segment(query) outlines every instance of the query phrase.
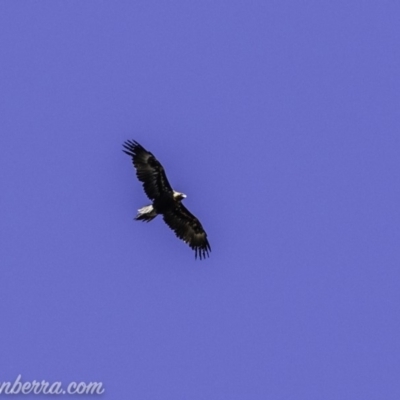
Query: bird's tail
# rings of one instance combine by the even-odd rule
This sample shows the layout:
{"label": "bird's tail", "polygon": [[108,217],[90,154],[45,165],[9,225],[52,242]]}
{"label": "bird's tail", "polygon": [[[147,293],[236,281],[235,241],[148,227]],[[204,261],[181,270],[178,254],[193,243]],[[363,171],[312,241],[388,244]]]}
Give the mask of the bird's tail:
{"label": "bird's tail", "polygon": [[149,222],[157,216],[157,214],[154,209],[152,205],[148,205],[150,206],[146,206],[138,210],[138,214],[137,215],[135,218],[135,220],[141,220],[139,221]]}

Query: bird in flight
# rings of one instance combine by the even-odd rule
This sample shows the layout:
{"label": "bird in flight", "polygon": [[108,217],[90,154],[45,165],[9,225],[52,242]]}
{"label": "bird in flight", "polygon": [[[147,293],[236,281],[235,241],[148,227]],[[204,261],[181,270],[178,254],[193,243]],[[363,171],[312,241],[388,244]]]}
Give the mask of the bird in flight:
{"label": "bird in flight", "polygon": [[123,152],[130,156],[135,167],[138,180],[142,182],[145,193],[152,202],[152,204],[139,209],[135,220],[149,222],[154,219],[157,215],[161,214],[165,222],[175,233],[177,237],[189,245],[195,252],[195,258],[199,257],[201,259],[208,257],[211,250],[210,244],[207,239],[207,235],[200,222],[181,202],[187,196],[172,189],[162,165],[151,152],[148,151],[137,142],[128,140],[123,145]]}

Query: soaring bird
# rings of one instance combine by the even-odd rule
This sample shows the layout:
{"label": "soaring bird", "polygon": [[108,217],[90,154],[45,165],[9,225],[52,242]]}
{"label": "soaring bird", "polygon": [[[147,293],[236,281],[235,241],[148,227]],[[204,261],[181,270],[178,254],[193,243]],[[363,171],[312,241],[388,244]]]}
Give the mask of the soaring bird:
{"label": "soaring bird", "polygon": [[172,189],[162,165],[151,152],[148,151],[137,142],[128,140],[123,145],[123,152],[130,156],[135,167],[138,180],[142,182],[145,193],[152,202],[152,204],[139,209],[135,220],[149,222],[160,214],[163,218],[165,222],[175,233],[177,237],[189,245],[195,252],[195,258],[199,257],[201,259],[208,257],[211,250],[210,244],[207,239],[207,235],[200,222],[182,203],[182,200],[187,197],[184,193],[178,192]]}

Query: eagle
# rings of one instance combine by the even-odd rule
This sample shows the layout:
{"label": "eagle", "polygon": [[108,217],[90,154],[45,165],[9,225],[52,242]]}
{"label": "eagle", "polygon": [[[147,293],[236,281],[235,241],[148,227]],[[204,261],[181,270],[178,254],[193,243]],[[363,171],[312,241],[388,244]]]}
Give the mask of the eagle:
{"label": "eagle", "polygon": [[189,245],[195,252],[195,259],[200,258],[200,260],[208,257],[211,250],[207,235],[200,222],[182,203],[182,200],[187,197],[185,194],[173,190],[168,180],[163,167],[153,154],[147,150],[135,141],[127,140],[123,145],[123,152],[130,156],[136,171],[137,178],[143,184],[143,188],[147,196],[153,203],[139,209],[135,220],[149,222],[160,214],[165,222],[175,233],[177,237]]}

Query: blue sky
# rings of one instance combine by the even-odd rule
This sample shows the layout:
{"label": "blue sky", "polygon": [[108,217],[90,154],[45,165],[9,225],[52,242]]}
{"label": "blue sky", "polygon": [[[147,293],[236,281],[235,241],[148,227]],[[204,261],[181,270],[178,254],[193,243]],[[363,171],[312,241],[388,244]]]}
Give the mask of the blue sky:
{"label": "blue sky", "polygon": [[[400,398],[400,212],[400,134],[400,6],[396,2],[200,1],[75,1],[5,2],[0,3],[0,183],[1,187],[0,278],[0,382],[14,380],[20,373],[24,381],[103,381],[106,399],[385,399]],[[187,194],[185,205],[202,221],[212,246],[211,258],[196,262],[192,251],[169,230],[160,218],[148,224],[132,221],[137,209],[148,203],[128,157],[121,150],[126,139],[137,140],[160,159],[174,188]]]}

